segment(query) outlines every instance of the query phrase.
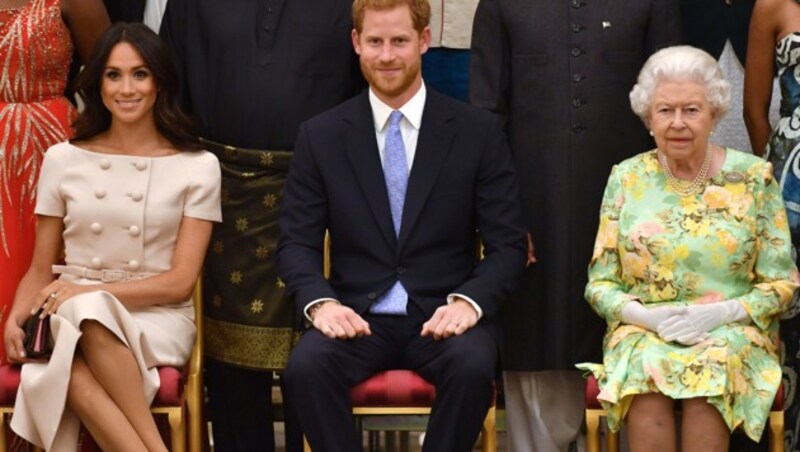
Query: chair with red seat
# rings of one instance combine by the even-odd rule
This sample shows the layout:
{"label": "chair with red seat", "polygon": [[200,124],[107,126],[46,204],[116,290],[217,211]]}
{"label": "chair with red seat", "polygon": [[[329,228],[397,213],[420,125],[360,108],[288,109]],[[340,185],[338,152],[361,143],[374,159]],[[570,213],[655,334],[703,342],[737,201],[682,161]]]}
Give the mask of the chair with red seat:
{"label": "chair with red seat", "polygon": [[[607,415],[606,410],[601,405],[597,398],[600,392],[599,385],[595,377],[590,374],[585,385],[585,398],[587,434],[587,452],[600,452],[600,435],[599,430],[600,418]],[[768,418],[769,430],[769,452],[784,452],[784,407],[785,397],[783,384],[781,384],[776,395]],[[608,452],[619,452],[619,433],[606,430],[606,446]]]}
{"label": "chair with red seat", "polygon": [[[151,413],[167,415],[170,427],[171,444],[170,451],[175,452],[184,452],[186,448],[187,430],[186,425],[188,416],[188,429],[189,451],[202,451],[202,405],[203,399],[202,368],[203,364],[202,335],[202,293],[200,280],[198,280],[193,294],[197,334],[189,362],[181,369],[170,367],[162,367],[158,368],[161,384],[151,407]],[[6,452],[7,446],[4,424],[6,415],[14,413],[14,405],[19,384],[21,366],[17,365],[0,366],[0,424],[0,452]]]}
{"label": "chair with red seat", "polygon": [[[389,370],[376,374],[350,389],[350,395],[354,417],[374,416],[429,415],[435,398],[435,387],[415,372],[410,370]],[[481,436],[481,448],[483,452],[496,452],[497,447],[496,418],[496,396],[487,410],[487,414],[482,427]],[[330,276],[330,235],[326,232],[324,240],[323,253],[323,272],[326,278]],[[478,256],[482,257],[484,253],[479,239],[476,243],[476,252]],[[311,452],[310,446],[305,441],[305,452]]]}
{"label": "chair with red seat", "polygon": [[[408,370],[389,370],[375,375],[360,383],[351,389],[350,396],[353,407],[353,413],[355,417],[374,416],[429,415],[435,398],[435,387],[420,376],[415,372]],[[495,400],[493,400],[483,424],[481,434],[481,451],[486,452],[493,452],[497,451],[496,414]],[[312,451],[306,442],[305,448],[306,452]]]}

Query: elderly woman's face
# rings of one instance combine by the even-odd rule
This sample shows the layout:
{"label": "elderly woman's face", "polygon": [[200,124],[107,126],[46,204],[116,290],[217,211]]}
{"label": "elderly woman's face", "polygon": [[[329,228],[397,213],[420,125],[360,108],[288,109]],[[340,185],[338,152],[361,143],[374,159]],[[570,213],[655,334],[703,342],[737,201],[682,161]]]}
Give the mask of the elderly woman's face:
{"label": "elderly woman's face", "polygon": [[679,160],[694,158],[704,153],[708,145],[709,137],[716,124],[715,112],[707,99],[705,85],[694,81],[668,80],[659,83],[654,91],[649,116],[649,125],[655,139],[659,151],[663,152],[667,158]]}

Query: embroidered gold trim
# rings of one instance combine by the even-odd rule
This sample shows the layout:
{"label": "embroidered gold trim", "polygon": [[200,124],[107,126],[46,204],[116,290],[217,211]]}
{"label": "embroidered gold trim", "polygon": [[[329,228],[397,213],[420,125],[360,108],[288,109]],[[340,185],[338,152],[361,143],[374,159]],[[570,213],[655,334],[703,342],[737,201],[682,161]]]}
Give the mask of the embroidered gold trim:
{"label": "embroidered gold trim", "polygon": [[290,328],[281,328],[241,325],[217,320],[204,316],[204,335],[206,355],[221,362],[250,368],[268,370],[282,370],[286,365],[291,348],[298,342],[301,334]]}

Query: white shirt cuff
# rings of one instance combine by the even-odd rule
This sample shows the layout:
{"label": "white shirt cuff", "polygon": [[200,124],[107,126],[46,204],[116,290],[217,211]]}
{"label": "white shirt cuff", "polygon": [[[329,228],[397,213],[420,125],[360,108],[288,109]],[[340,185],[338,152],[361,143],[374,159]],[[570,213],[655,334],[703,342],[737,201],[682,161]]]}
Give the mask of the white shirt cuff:
{"label": "white shirt cuff", "polygon": [[313,306],[324,301],[332,301],[338,303],[339,303],[338,300],[331,298],[321,298],[313,300],[306,305],[303,310],[304,315],[308,321],[313,323],[313,322],[308,313],[309,309]]}
{"label": "white shirt cuff", "polygon": [[474,308],[477,313],[477,320],[481,319],[483,314],[482,310],[478,304],[472,299],[462,294],[456,293],[452,293],[447,296],[447,303],[448,305],[454,302],[458,298],[462,299],[466,301]]}

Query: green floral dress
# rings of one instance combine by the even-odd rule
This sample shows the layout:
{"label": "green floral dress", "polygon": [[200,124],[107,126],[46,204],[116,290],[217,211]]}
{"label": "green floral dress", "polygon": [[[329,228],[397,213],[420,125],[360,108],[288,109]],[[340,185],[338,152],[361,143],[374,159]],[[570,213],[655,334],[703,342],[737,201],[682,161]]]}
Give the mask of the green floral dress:
{"label": "green floral dress", "polygon": [[[635,394],[657,392],[675,399],[704,397],[719,410],[731,431],[740,426],[754,441],[760,438],[782,376],[777,354],[778,314],[785,309],[800,279],[791,256],[791,246],[784,207],[770,164],[749,154],[729,149],[720,172],[708,181],[700,194],[681,198],[667,184],[654,150],[624,161],[612,170],[601,207],[600,224],[589,272],[585,296],[594,310],[607,320],[603,364],[582,363],[577,367],[592,372],[600,383],[602,404],[608,411],[608,424],[617,432]],[[647,305],[684,305],[734,299],[741,301],[752,320],[749,325],[728,324],[711,331],[708,340],[692,347],[664,341],[656,333],[621,322],[621,307],[633,298]]]}

